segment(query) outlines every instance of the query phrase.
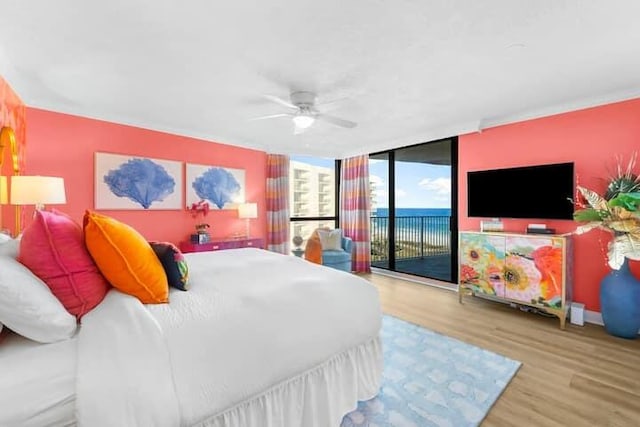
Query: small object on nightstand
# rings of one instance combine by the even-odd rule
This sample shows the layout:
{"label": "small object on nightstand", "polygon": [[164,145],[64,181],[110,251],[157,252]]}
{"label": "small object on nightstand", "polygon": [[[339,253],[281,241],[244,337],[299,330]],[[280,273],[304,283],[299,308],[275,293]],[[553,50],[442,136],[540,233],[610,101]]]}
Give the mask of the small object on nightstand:
{"label": "small object on nightstand", "polygon": [[201,244],[210,242],[211,240],[210,235],[207,233],[195,233],[197,234],[192,234],[190,235],[190,239],[191,243],[197,244]]}
{"label": "small object on nightstand", "polygon": [[296,248],[291,251],[295,256],[299,257],[303,257],[304,253],[304,250],[300,248]]}

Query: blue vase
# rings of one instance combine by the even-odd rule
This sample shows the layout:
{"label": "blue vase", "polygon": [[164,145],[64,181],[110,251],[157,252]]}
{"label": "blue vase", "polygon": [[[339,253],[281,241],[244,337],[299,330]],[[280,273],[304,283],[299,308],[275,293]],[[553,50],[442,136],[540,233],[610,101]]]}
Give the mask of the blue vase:
{"label": "blue vase", "polygon": [[619,270],[613,270],[601,280],[600,294],[601,312],[606,331],[610,334],[619,337],[629,339],[635,339],[638,335],[640,328],[640,281],[631,274],[629,267],[628,259],[626,258]]}

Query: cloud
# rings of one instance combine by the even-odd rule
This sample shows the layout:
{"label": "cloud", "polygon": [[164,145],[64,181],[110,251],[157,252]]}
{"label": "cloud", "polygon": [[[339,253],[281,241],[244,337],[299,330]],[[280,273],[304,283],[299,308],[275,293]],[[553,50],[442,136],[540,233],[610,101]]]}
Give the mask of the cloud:
{"label": "cloud", "polygon": [[407,196],[407,192],[401,189],[396,189],[395,193],[396,197],[400,198],[405,197]]}
{"label": "cloud", "polygon": [[378,159],[370,158],[369,159],[369,164],[374,164],[379,163],[387,160]]}
{"label": "cloud", "polygon": [[424,178],[417,184],[422,188],[427,190],[434,191],[439,195],[450,195],[451,191],[451,178],[440,177],[435,179],[431,178]]}
{"label": "cloud", "polygon": [[376,187],[380,187],[384,186],[384,180],[380,177],[379,176],[370,174],[369,179],[369,180],[372,185]]}

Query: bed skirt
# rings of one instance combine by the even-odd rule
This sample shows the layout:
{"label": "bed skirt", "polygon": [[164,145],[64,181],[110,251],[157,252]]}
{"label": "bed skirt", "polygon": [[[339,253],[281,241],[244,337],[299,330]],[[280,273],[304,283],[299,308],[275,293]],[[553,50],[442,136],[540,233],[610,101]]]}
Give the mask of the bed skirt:
{"label": "bed skirt", "polygon": [[278,384],[259,395],[255,396],[195,425],[195,427],[339,427],[344,415],[355,409],[358,401],[368,400],[378,394],[383,366],[381,337],[377,337],[368,342],[355,347],[330,359],[324,363],[288,380]]}

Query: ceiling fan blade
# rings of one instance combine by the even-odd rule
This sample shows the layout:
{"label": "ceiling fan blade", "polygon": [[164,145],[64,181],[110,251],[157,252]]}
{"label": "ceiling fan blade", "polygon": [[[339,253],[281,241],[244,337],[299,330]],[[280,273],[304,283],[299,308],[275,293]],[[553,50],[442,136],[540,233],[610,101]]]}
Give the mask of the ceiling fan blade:
{"label": "ceiling fan blade", "polygon": [[345,97],[341,98],[339,98],[324,102],[316,104],[317,108],[323,111],[329,111],[333,110],[339,106],[339,104],[349,99]]}
{"label": "ceiling fan blade", "polygon": [[285,106],[289,108],[297,109],[298,107],[293,104],[290,102],[276,96],[265,94],[263,97],[281,105]]}
{"label": "ceiling fan blade", "polygon": [[328,115],[324,114],[317,114],[315,118],[320,119],[341,127],[349,128],[353,128],[357,126],[357,123],[347,120]]}
{"label": "ceiling fan blade", "polygon": [[251,121],[269,119],[273,118],[286,117],[291,117],[294,115],[285,113],[281,113],[279,114],[275,114],[262,116],[249,119]]}

